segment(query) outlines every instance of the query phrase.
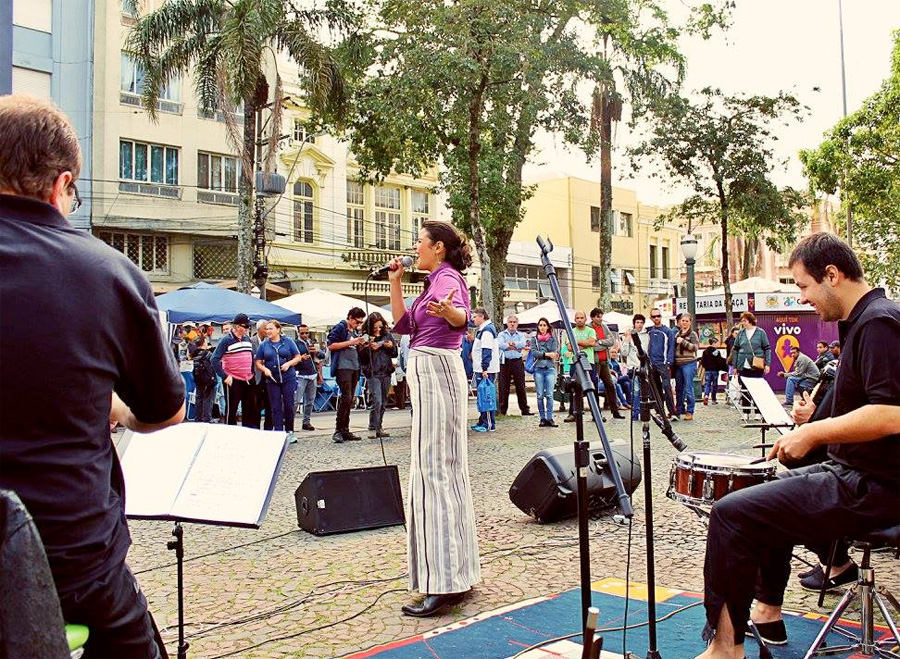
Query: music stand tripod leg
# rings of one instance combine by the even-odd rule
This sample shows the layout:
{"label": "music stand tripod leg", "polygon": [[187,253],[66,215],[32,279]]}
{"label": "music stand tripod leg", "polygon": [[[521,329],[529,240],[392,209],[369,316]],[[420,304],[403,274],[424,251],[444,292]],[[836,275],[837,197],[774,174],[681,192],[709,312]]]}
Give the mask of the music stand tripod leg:
{"label": "music stand tripod leg", "polygon": [[178,620],[178,642],[177,655],[178,659],[186,659],[189,645],[185,640],[184,635],[184,599],[183,576],[183,559],[184,555],[183,532],[183,528],[177,520],[172,534],[176,539],[167,543],[167,549],[175,552],[177,564]]}

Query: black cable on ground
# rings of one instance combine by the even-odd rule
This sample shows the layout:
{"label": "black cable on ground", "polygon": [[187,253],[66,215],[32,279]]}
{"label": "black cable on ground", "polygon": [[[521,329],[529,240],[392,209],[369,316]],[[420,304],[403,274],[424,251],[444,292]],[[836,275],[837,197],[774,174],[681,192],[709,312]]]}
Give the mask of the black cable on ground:
{"label": "black cable on ground", "polygon": [[356,613],[350,616],[336,621],[298,632],[278,637],[274,637],[246,647],[213,657],[213,659],[223,659],[227,657],[238,655],[270,643],[287,640],[301,636],[310,633],[333,627],[350,621],[365,613],[373,607],[380,599],[389,594],[397,592],[409,592],[404,588],[398,588],[385,591],[380,594],[368,605]]}
{"label": "black cable on ground", "polygon": [[[203,558],[220,554],[233,550],[287,536],[297,532],[297,530],[292,530],[287,532],[280,534],[221,549],[191,557],[184,558],[182,562],[185,563]],[[177,562],[164,564],[155,566],[138,571],[133,572],[134,575],[137,575],[160,569],[177,566]]]}

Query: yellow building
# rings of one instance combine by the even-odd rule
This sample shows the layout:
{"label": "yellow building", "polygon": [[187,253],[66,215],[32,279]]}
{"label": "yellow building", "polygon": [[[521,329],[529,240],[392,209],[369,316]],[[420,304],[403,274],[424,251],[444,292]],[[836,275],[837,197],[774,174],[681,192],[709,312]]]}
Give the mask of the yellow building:
{"label": "yellow building", "polygon": [[537,234],[548,236],[568,258],[568,267],[560,273],[560,284],[568,306],[587,311],[599,304],[600,286],[603,276],[610,276],[612,288],[611,310],[629,314],[639,312],[646,314],[658,298],[673,296],[673,285],[678,282],[681,268],[680,245],[681,230],[670,225],[655,231],[653,224],[660,212],[658,208],[640,203],[635,192],[621,188],[613,188],[613,222],[612,267],[609,273],[601,272],[599,265],[600,183],[574,177],[561,177],[537,183],[534,194],[525,204],[525,217],[514,233],[510,247],[507,274],[507,310],[533,306],[549,297],[539,285],[544,282],[543,269],[539,268],[538,284],[535,288],[509,287],[510,279],[519,275],[521,267],[531,265],[520,254],[527,253]]}

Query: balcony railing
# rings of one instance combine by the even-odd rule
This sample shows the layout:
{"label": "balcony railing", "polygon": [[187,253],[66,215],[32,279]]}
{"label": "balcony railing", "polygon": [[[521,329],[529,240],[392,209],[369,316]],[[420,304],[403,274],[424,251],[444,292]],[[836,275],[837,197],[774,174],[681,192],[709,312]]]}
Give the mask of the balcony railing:
{"label": "balcony railing", "polygon": [[[171,114],[181,115],[183,111],[183,103],[164,99],[158,99],[155,107],[160,111]],[[142,107],[142,101],[141,96],[130,92],[120,91],[120,103],[136,107]]]}
{"label": "balcony railing", "polygon": [[[374,294],[390,294],[390,283],[378,281],[372,282],[370,281],[368,285],[368,292]],[[404,297],[421,294],[423,288],[423,284],[410,284],[404,283],[402,288]],[[352,284],[352,289],[354,293],[363,293],[365,290],[365,284],[361,281],[354,281]]]}
{"label": "balcony railing", "polygon": [[400,257],[408,254],[408,252],[398,252],[383,250],[355,250],[342,253],[342,258],[345,262],[357,265],[366,269],[377,266],[381,266],[396,257]]}
{"label": "balcony railing", "polygon": [[174,199],[181,199],[183,189],[179,186],[175,186],[160,184],[129,181],[120,181],[118,186],[120,192],[130,193]]}

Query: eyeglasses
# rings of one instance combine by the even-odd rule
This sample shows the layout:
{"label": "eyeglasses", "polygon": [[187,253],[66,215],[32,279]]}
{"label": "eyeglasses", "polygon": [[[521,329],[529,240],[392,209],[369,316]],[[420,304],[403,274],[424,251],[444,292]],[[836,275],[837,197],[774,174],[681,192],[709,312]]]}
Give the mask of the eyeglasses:
{"label": "eyeglasses", "polygon": [[71,183],[70,187],[74,193],[74,196],[70,206],[70,213],[74,213],[81,207],[83,203],[75,183]]}
{"label": "eyeglasses", "polygon": [[651,319],[656,318],[661,318],[661,315],[650,315]]}

